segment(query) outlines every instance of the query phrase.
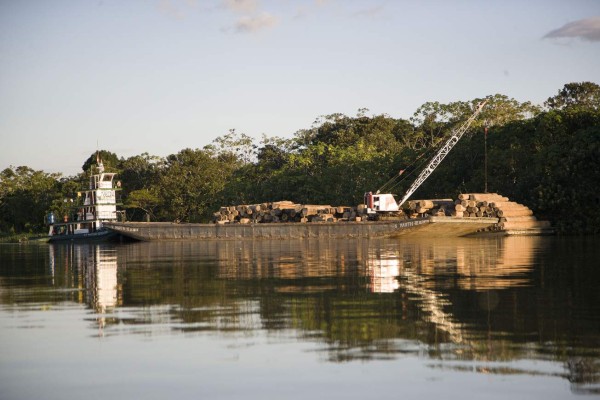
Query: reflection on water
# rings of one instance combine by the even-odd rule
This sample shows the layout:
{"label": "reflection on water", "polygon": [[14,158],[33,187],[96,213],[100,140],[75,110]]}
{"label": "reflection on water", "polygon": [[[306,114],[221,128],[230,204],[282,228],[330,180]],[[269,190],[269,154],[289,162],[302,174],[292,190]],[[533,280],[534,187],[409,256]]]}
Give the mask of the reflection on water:
{"label": "reflection on water", "polygon": [[103,247],[99,245],[71,245],[67,246],[49,246],[49,270],[52,277],[52,282],[56,285],[56,271],[60,268],[60,277],[63,285],[79,289],[77,301],[84,302],[99,313],[104,313],[123,303],[118,299],[117,265],[117,250],[113,247]]}
{"label": "reflection on water", "polygon": [[[86,305],[95,315],[91,320],[105,337],[135,334],[154,335],[202,335],[206,333],[225,335],[267,335],[318,344],[319,353],[328,361],[391,360],[407,357],[423,358],[435,369],[500,374],[558,377],[570,381],[572,393],[600,393],[600,330],[597,259],[598,246],[578,242],[580,252],[575,254],[572,241],[538,237],[512,237],[492,239],[402,240],[374,239],[278,241],[133,243],[125,245],[53,245],[39,247],[35,254],[2,253],[3,261],[12,267],[2,268],[0,302],[15,307],[67,301]],[[513,362],[524,361],[546,362],[515,366]],[[36,267],[42,259],[45,265],[43,271]],[[15,266],[28,264],[24,271]]]}

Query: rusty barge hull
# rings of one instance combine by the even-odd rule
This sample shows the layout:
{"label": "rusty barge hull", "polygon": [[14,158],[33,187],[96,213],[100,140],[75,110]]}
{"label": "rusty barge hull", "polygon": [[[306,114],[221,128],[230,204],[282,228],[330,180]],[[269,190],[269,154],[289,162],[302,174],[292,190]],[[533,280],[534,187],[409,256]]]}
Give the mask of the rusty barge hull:
{"label": "rusty barge hull", "polygon": [[194,240],[223,240],[264,239],[277,240],[311,238],[395,237],[400,237],[404,235],[431,237],[456,237],[465,236],[477,233],[498,223],[498,218],[472,218],[438,217],[431,216],[422,218],[388,221],[348,222],[293,223],[237,224],[208,224],[153,222],[118,222],[104,223],[105,227],[124,236],[138,240],[145,241]]}

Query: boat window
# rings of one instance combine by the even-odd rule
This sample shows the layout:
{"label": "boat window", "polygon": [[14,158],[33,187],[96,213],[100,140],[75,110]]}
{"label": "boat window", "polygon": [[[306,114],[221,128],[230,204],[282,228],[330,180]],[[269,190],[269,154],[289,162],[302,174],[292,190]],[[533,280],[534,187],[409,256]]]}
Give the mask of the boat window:
{"label": "boat window", "polygon": [[111,181],[112,179],[112,175],[108,174],[104,174],[106,175],[103,175],[102,180],[105,181]]}

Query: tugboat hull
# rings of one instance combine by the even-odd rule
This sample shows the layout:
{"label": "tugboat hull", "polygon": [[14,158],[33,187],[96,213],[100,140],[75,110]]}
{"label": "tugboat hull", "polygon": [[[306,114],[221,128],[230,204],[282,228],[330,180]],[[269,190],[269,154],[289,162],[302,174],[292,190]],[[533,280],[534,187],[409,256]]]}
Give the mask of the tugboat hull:
{"label": "tugboat hull", "polygon": [[117,238],[119,235],[117,232],[105,229],[90,233],[76,234],[54,235],[49,238],[48,242],[52,243],[63,242],[91,242],[106,241]]}

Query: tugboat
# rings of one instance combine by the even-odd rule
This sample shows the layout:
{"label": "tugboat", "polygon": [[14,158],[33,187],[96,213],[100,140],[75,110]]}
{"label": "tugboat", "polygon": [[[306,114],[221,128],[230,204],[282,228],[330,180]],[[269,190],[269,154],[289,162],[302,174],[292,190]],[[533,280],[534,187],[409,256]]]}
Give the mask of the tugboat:
{"label": "tugboat", "polygon": [[101,159],[97,158],[97,174],[91,175],[88,189],[78,192],[76,200],[69,200],[73,203],[71,215],[65,215],[62,222],[58,222],[54,213],[50,213],[46,216],[49,227],[49,242],[66,241],[94,241],[105,240],[118,236],[116,232],[104,228],[104,222],[116,222],[121,212],[117,210],[118,201],[117,194],[121,189],[121,181],[115,181],[116,173],[105,172]]}

